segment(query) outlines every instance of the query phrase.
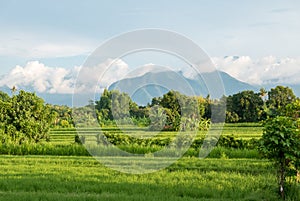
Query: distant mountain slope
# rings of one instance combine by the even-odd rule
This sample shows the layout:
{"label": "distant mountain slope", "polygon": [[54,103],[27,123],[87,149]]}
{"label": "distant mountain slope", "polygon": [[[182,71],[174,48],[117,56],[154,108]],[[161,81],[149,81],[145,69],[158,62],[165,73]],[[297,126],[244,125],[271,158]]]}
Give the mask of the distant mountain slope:
{"label": "distant mountain slope", "polygon": [[251,90],[255,91],[259,90],[259,87],[251,85],[247,83],[240,81],[226,73],[221,71],[219,71],[221,78],[223,81],[226,94],[227,95],[231,95],[237,93],[241,91],[247,90]]}
{"label": "distant mountain slope", "polygon": [[[152,73],[150,72],[138,77],[129,78],[118,81],[110,85],[108,89],[110,90],[115,89],[125,92],[131,95],[132,99],[139,104],[144,105],[148,103],[155,97],[161,96],[165,93],[172,89],[180,92],[187,95],[200,95],[206,97],[209,93],[205,83],[201,77],[198,77],[194,79],[190,79],[183,76],[182,73],[178,73],[171,71],[167,72],[160,72]],[[258,90],[258,88],[249,84],[240,81],[232,77],[226,73],[220,71],[219,74],[224,84],[225,95],[230,95],[236,93],[240,91],[249,90]],[[205,79],[209,81],[213,85],[215,73],[204,73],[200,76],[207,78]],[[211,97],[214,98],[221,98],[219,97]]]}
{"label": "distant mountain slope", "polygon": [[[153,97],[161,96],[171,89],[179,91],[187,95],[196,95],[207,96],[208,91],[202,79],[198,79],[198,81],[184,77],[181,73],[173,72],[158,72],[154,73],[150,72],[140,76],[121,80],[110,85],[108,89],[118,89],[131,95],[132,99],[140,105],[144,105],[150,102]],[[224,83],[225,93],[226,96],[246,90],[251,90],[258,91],[262,86],[268,90],[277,86],[278,85],[287,86],[293,89],[296,96],[300,97],[300,84],[273,83],[254,86],[236,79],[224,72],[219,71],[219,74]],[[45,102],[52,104],[72,106],[72,94],[60,94],[56,93],[52,94],[48,93],[35,93],[46,101]],[[213,84],[215,79],[211,73],[205,73],[201,75],[204,76]],[[32,86],[17,86],[21,89],[31,92],[35,91]],[[11,94],[10,88],[4,85],[0,90],[5,92]],[[87,100],[83,96],[82,101],[82,105],[87,104]],[[101,94],[96,94],[96,98],[97,100]],[[211,97],[215,99],[220,97]],[[158,83],[162,85],[157,85]]]}

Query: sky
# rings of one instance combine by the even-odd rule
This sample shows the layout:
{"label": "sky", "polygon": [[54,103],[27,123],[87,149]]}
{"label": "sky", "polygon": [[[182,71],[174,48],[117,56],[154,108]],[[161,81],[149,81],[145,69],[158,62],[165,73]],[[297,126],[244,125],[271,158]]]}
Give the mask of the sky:
{"label": "sky", "polygon": [[[244,1],[232,0],[223,1],[217,0],[159,0],[146,1],[130,0],[82,1],[66,0],[62,1],[54,0],[39,1],[35,0],[19,1],[14,0],[8,1],[0,0],[0,86],[25,85],[33,85],[35,90],[40,92],[59,93],[71,93],[73,81],[72,76],[79,72],[81,66],[92,52],[104,42],[113,37],[133,30],[148,28],[155,28],[173,31],[183,35],[195,42],[210,56],[218,69],[226,72],[238,79],[253,84],[267,84],[271,82],[282,82],[290,84],[300,84],[300,55],[300,0],[248,0]],[[122,72],[134,65],[120,60],[116,65]]]}

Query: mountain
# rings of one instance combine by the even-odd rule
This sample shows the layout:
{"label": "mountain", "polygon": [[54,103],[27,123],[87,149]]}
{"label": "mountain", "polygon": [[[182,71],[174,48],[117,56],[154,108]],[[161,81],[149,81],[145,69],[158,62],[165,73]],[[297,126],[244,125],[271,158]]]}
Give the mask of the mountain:
{"label": "mountain", "polygon": [[170,90],[175,90],[187,95],[200,95],[205,97],[209,94],[213,98],[221,98],[219,97],[214,97],[213,90],[210,94],[206,86],[216,86],[216,91],[217,90],[221,90],[222,86],[217,86],[216,74],[218,73],[224,86],[224,91],[226,96],[246,90],[252,90],[257,91],[259,88],[246,83],[240,81],[232,77],[226,73],[220,71],[216,72],[204,73],[199,76],[192,79],[184,76],[182,72],[166,71],[164,72],[154,72],[156,73],[149,72],[141,76],[129,78],[117,81],[109,86],[108,90],[116,89],[129,94],[135,102],[136,102],[140,105],[145,105],[151,101],[153,97],[161,96]]}
{"label": "mountain", "polygon": [[[200,95],[205,97],[209,94],[212,98],[221,98],[213,95],[213,91],[209,93],[205,83],[203,78],[205,78],[206,82],[209,86],[216,84],[216,72],[212,73],[204,73],[194,79],[185,77],[182,72],[176,72],[171,71],[167,72],[151,72],[135,77],[120,80],[112,84],[108,88],[109,90],[116,89],[128,93],[134,101],[141,105],[145,105],[151,101],[153,97],[161,96],[172,89],[187,95]],[[218,74],[223,82],[225,94],[227,96],[246,90],[252,90],[257,92],[262,87],[268,90],[279,85],[286,86],[292,88],[296,96],[300,97],[300,84],[289,84],[274,82],[270,82],[270,84],[259,85],[255,86],[238,80],[226,73],[218,70]],[[36,92],[37,95],[45,100],[45,102],[51,104],[72,106],[72,94],[45,93],[40,93]],[[31,92],[35,91],[32,86],[19,86],[20,89]],[[77,101],[84,105],[88,103],[88,97],[83,96]],[[5,92],[11,94],[10,88],[6,86],[1,86],[0,90]],[[100,94],[96,94],[95,99],[99,99]]]}

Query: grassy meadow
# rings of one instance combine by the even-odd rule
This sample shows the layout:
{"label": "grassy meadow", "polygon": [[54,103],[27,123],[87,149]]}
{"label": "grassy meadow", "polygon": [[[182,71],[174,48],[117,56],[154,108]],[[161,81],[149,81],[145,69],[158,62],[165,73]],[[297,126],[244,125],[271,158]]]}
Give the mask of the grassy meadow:
{"label": "grassy meadow", "polygon": [[[73,143],[76,129],[52,129],[50,135],[50,141],[35,145],[29,145],[0,147],[1,152],[0,159],[1,172],[0,185],[0,200],[14,201],[19,200],[29,201],[42,200],[86,200],[90,201],[94,200],[127,201],[137,200],[154,201],[160,200],[185,201],[201,200],[208,201],[232,200],[257,201],[279,200],[277,189],[276,172],[271,162],[261,158],[257,150],[253,149],[243,149],[217,146],[206,159],[198,159],[198,149],[189,149],[186,155],[167,168],[147,174],[131,174],[123,173],[107,167],[89,154],[83,145]],[[226,124],[223,129],[222,136],[231,136],[243,140],[258,139],[262,134],[262,127],[258,124]],[[134,150],[146,154],[141,156],[140,161],[147,163],[147,167],[155,169],[155,164],[151,164],[151,153],[149,158],[148,152],[155,152],[162,147],[157,145],[145,146],[123,144],[120,148],[130,152]],[[121,161],[124,169],[129,168],[136,163],[137,158],[133,157],[114,155],[112,147],[103,147],[107,152],[107,157],[101,158],[107,162],[113,164],[115,160]],[[142,128],[129,128],[123,130],[122,135],[128,135],[139,138],[151,137],[152,133]],[[95,135],[99,132],[99,128],[82,129],[86,136],[86,144],[94,143]],[[174,137],[175,132],[162,132],[152,137],[158,141]],[[104,132],[119,133],[118,129],[112,127],[103,129]],[[173,158],[155,156],[164,163]],[[195,139],[205,136],[206,131],[199,131]],[[296,200],[291,198],[287,200]]]}
{"label": "grassy meadow", "polygon": [[[262,126],[258,123],[228,123],[223,126],[220,126],[222,136],[233,136],[237,138],[244,139],[260,138],[262,135]],[[77,130],[74,128],[62,128],[52,129],[50,133],[51,141],[52,142],[59,144],[71,143],[74,142],[74,137],[77,133],[81,134],[82,132],[87,137],[87,141],[94,140],[93,136],[99,133],[100,127],[96,127],[94,128],[77,128]],[[145,128],[141,127],[123,127],[122,132],[127,135],[139,138],[140,137],[149,137],[164,138],[173,137],[177,132],[170,132],[166,131],[157,133],[158,132],[153,132],[149,131]],[[106,127],[100,129],[104,132],[114,133],[118,133],[121,131],[113,127]],[[204,137],[207,133],[207,131],[197,131],[197,137]]]}
{"label": "grassy meadow", "polygon": [[182,201],[205,200],[231,200],[277,200],[276,187],[276,182],[273,177],[275,173],[270,163],[264,160],[250,159],[207,159],[201,160],[197,158],[182,158],[171,166],[163,170],[148,174],[127,174],[112,170],[105,167],[92,157],[64,156],[0,156],[1,171],[0,190],[0,200],[26,200],[30,201],[39,200],[116,200],[128,201],[137,200],[162,200]]}

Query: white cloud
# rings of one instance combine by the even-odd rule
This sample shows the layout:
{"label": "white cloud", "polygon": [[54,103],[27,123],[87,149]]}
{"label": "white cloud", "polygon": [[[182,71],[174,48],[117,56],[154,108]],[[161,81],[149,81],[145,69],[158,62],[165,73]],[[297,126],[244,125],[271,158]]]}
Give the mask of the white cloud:
{"label": "white cloud", "polygon": [[[11,88],[15,86],[20,89],[32,89],[37,92],[46,93],[73,94],[74,90],[74,86],[76,86],[76,92],[98,93],[111,84],[121,79],[139,76],[141,76],[148,72],[156,72],[172,70],[167,67],[162,67],[151,63],[134,69],[130,68],[127,63],[120,59],[109,59],[104,62],[93,67],[82,67],[76,66],[71,69],[67,69],[60,67],[49,67],[37,61],[28,62],[25,66],[17,66],[11,70],[8,74],[0,78],[0,87],[6,86]],[[300,84],[300,58],[278,58],[271,56],[255,60],[247,56],[230,56],[222,58],[213,58],[213,62],[217,65],[217,69],[221,70],[242,81],[257,85],[273,83],[274,84],[278,83],[291,84]]]}
{"label": "white cloud", "polygon": [[234,56],[229,56],[222,58],[214,58],[212,59],[215,64],[219,70],[226,72],[232,76],[242,81],[247,82],[251,84],[257,84],[257,85],[273,83],[297,84],[300,83],[299,75],[300,77],[300,58],[278,58],[273,56],[263,57],[264,58],[254,60],[248,56],[240,56],[242,57]]}
{"label": "white cloud", "polygon": [[[120,59],[116,60],[108,59],[107,61],[96,66],[91,68],[84,68],[76,66],[71,69],[67,69],[60,67],[50,67],[43,64],[37,61],[32,61],[27,63],[24,67],[20,66],[17,66],[11,70],[8,74],[3,76],[0,80],[0,86],[6,86],[10,88],[14,86],[20,89],[26,89],[30,88],[37,92],[46,93],[73,94],[75,85],[77,88],[76,92],[100,92],[103,88],[107,87],[114,82],[118,80],[123,78],[124,74],[125,76],[129,70],[127,64]],[[108,67],[109,67],[107,71],[101,76],[103,72],[102,69]],[[80,77],[76,76],[80,73]],[[111,67],[109,65],[112,63]]]}
{"label": "white cloud", "polygon": [[129,71],[129,66],[123,60],[119,59],[107,59],[106,61],[94,66],[85,66],[83,67],[78,75],[79,75],[76,79],[76,93],[87,92],[98,93],[102,91],[103,89],[108,87],[112,83],[124,78]]}
{"label": "white cloud", "polygon": [[178,71],[181,69],[172,69],[171,67],[167,66],[159,65],[151,63],[146,63],[148,64],[145,64],[129,71],[125,76],[125,78],[132,78],[142,76],[150,72],[153,73],[163,72],[168,71]]}
{"label": "white cloud", "polygon": [[72,93],[73,89],[74,81],[74,75],[79,71],[80,67],[74,67],[73,69],[69,70],[63,68],[55,67],[49,67],[37,61],[32,61],[27,63],[24,67],[21,66],[17,66],[14,68],[6,75],[0,80],[0,86],[4,86],[11,87],[15,86],[18,88],[28,88],[26,87],[33,88],[36,92],[59,93]]}

